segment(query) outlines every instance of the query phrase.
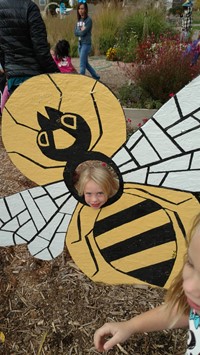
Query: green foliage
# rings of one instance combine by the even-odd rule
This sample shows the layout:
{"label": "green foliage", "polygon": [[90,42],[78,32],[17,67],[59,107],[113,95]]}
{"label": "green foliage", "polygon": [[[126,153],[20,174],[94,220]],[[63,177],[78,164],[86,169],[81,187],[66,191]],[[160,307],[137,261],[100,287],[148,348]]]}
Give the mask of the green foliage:
{"label": "green foliage", "polygon": [[136,58],[137,46],[143,39],[147,38],[148,34],[154,33],[155,38],[159,37],[160,34],[169,30],[169,28],[172,32],[170,25],[166,22],[163,10],[155,9],[149,9],[145,10],[140,8],[130,15],[124,17],[120,27],[117,33],[117,38],[115,46],[117,49],[117,54],[118,60],[126,62],[133,62]]}
{"label": "green foliage", "polygon": [[100,36],[99,39],[99,53],[102,54],[106,54],[107,50],[115,45],[115,33],[112,32],[107,30],[106,33],[102,34],[101,38]]}
{"label": "green foliage", "polygon": [[200,0],[199,0],[197,4],[195,1],[195,8],[197,8],[197,11],[194,11],[193,9],[192,16],[192,22],[196,24],[200,24],[200,10],[199,12],[200,8]]}
{"label": "green foliage", "polygon": [[121,10],[117,7],[110,7],[110,8],[102,6],[100,10],[94,14],[93,19],[93,24],[92,41],[94,50],[94,54],[106,54],[107,50],[111,47],[113,47],[116,41],[116,34],[118,29],[120,25],[122,14]]}
{"label": "green foliage", "polygon": [[136,51],[138,43],[138,39],[136,34],[135,33],[131,33],[129,37],[128,37],[126,41],[121,41],[117,42],[116,49],[117,47],[117,54],[118,60],[125,62],[125,63],[134,61],[136,57]]}
{"label": "green foliage", "polygon": [[106,56],[108,60],[110,60],[117,61],[115,60],[121,61],[125,63],[132,62],[134,61],[136,57],[136,53],[138,44],[137,36],[136,34],[132,34],[127,40],[126,42],[118,42],[113,46],[110,47],[106,52]]}
{"label": "green foliage", "polygon": [[129,84],[131,85],[126,85],[122,86],[119,90],[119,95],[120,103],[123,105],[121,106],[130,107],[134,106],[139,108],[142,103],[142,89],[137,86],[133,84]]}
{"label": "green foliage", "polygon": [[174,16],[178,15],[179,15],[179,16],[183,14],[183,7],[182,5],[179,5],[175,6],[169,9],[169,14],[176,15]]}
{"label": "green foliage", "polygon": [[[194,4],[193,9],[194,10],[200,10],[200,0],[195,0]],[[200,11],[196,11],[194,12],[193,10],[194,15],[195,18],[195,14],[199,19],[200,14],[198,12]]]}
{"label": "green foliage", "polygon": [[112,47],[108,49],[106,53],[106,59],[111,61],[115,61],[118,60],[117,51],[117,49],[113,47]]}
{"label": "green foliage", "polygon": [[149,9],[147,10],[143,9],[139,9],[129,16],[124,18],[121,27],[118,32],[118,38],[119,42],[127,41],[127,37],[131,36],[133,34],[137,34],[138,41],[140,41],[149,34],[154,33],[155,36],[159,36],[159,35],[167,30],[169,26],[166,22],[164,12],[158,9]]}
{"label": "green foliage", "polygon": [[126,42],[128,37],[132,35],[137,33],[138,38],[140,39],[142,36],[144,19],[143,15],[141,12],[137,12],[137,15],[135,15],[135,13],[132,14],[123,19],[123,23],[122,24],[120,29],[119,27],[118,36],[118,43]]}
{"label": "green foliage", "polygon": [[147,92],[143,90],[143,88],[133,83],[129,85],[125,85],[119,89],[119,94],[118,92],[120,102],[122,106],[129,107],[140,108],[153,109],[157,109],[161,107],[162,105],[160,101],[152,99],[152,98]]}

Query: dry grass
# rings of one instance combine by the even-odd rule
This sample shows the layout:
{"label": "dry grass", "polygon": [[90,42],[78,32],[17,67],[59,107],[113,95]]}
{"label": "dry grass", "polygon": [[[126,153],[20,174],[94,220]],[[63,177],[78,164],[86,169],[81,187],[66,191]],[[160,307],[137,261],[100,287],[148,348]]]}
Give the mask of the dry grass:
{"label": "dry grass", "polygon": [[51,48],[52,47],[59,41],[57,40],[65,39],[69,41],[71,48],[71,52],[73,56],[73,53],[77,47],[77,39],[74,34],[74,30],[77,18],[76,15],[76,11],[72,9],[72,12],[64,18],[62,20],[58,17],[53,17],[49,16],[44,19],[47,31],[49,44]]}

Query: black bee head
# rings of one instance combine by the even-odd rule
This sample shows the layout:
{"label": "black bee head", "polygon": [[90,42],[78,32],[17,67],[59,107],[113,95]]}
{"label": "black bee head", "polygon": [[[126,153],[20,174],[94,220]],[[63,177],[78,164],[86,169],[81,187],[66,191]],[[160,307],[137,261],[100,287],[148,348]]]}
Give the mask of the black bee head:
{"label": "black bee head", "polygon": [[91,141],[91,132],[90,128],[87,123],[83,117],[75,113],[69,113],[71,112],[64,113],[56,109],[49,107],[45,107],[48,117],[46,117],[39,112],[37,113],[38,122],[41,128],[40,132],[38,133],[37,140],[38,145],[43,154],[52,159],[60,161],[68,161],[76,150],[87,151],[89,148]]}

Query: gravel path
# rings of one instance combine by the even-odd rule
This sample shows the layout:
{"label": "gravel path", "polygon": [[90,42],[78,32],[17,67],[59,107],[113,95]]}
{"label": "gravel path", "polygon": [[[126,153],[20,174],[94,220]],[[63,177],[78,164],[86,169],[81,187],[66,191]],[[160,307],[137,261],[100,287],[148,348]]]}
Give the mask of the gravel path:
{"label": "gravel path", "polygon": [[[90,63],[98,73],[99,74],[101,78],[101,82],[108,86],[116,95],[118,90],[118,89],[126,83],[128,82],[128,80],[122,68],[118,63],[118,62],[107,61],[105,57],[101,56],[102,57],[90,57],[89,60]],[[74,58],[73,57],[72,62],[78,72],[79,70],[79,58]],[[88,71],[86,74],[90,75],[89,74]]]}

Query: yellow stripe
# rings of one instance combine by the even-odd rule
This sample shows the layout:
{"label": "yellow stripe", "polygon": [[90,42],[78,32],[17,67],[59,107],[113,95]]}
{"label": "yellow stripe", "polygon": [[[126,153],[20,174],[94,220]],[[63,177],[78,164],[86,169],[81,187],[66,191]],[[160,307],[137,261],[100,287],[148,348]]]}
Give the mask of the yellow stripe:
{"label": "yellow stripe", "polygon": [[99,247],[101,249],[111,246],[116,243],[121,242],[127,240],[132,236],[136,236],[140,234],[148,231],[154,228],[159,227],[167,223],[169,223],[169,219],[164,210],[160,210],[149,214],[139,219],[134,220],[130,222],[125,225],[122,225],[117,228],[118,229],[114,228],[112,230],[98,236],[96,240]]}
{"label": "yellow stripe", "polygon": [[147,267],[164,261],[169,260],[173,257],[173,253],[176,249],[176,243],[174,242],[170,242],[156,247],[125,257],[111,263],[112,266],[122,271],[123,272],[128,272],[133,270],[137,270],[138,268]]}

